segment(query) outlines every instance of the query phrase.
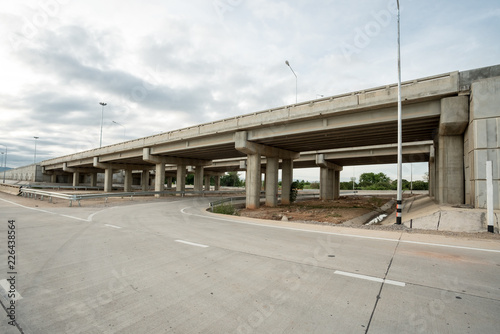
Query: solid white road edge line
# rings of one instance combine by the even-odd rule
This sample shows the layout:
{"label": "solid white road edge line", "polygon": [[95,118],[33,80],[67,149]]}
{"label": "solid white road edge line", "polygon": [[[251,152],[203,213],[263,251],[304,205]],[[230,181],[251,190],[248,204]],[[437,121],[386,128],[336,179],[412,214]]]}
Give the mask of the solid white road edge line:
{"label": "solid white road edge line", "polygon": [[403,282],[396,281],[379,278],[370,276],[363,275],[352,273],[336,270],[334,274],[361,279],[378,282],[403,287],[405,287],[406,284]]}
{"label": "solid white road edge line", "polygon": [[364,236],[331,232],[318,231],[295,228],[282,226],[278,226],[256,223],[247,222],[234,220],[206,215],[203,215],[188,213],[183,210],[190,208],[188,206],[180,211],[184,214],[211,219],[224,221],[241,224],[266,227],[280,229],[313,233],[332,235],[349,237],[356,238],[376,240],[396,242],[440,247],[470,250],[488,252],[496,253],[500,253],[500,250],[487,249],[461,246],[448,245],[405,240],[365,236]]}
{"label": "solid white road edge line", "polygon": [[92,220],[66,215],[60,214],[45,210],[28,207],[14,202],[3,199],[0,198],[0,200],[8,203],[11,204],[27,209],[54,215],[56,215],[60,216],[77,220],[86,222],[90,222]]}
{"label": "solid white road edge line", "polygon": [[[3,279],[1,280],[0,281],[0,286],[5,292],[6,293],[2,293],[6,299],[10,299],[12,298],[8,298],[8,293],[10,289],[10,283],[6,280],[8,279]],[[13,290],[15,291],[15,297],[12,299],[18,301],[17,300],[23,299],[23,298],[17,290]]]}
{"label": "solid white road edge line", "polygon": [[177,242],[189,245],[205,248],[207,248],[210,246],[206,245],[195,243],[190,242],[182,240],[174,240]]}

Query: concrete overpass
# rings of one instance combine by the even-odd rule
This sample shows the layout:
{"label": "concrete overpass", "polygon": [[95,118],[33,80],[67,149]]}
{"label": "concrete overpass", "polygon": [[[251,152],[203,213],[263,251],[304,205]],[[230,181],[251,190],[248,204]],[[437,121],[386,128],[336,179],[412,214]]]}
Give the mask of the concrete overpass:
{"label": "concrete overpass", "polygon": [[[195,189],[201,190],[205,173],[216,168],[222,173],[224,161],[246,158],[247,208],[258,208],[263,158],[265,162],[267,205],[276,205],[278,168],[282,168],[282,199],[286,204],[293,177],[293,168],[307,166],[313,159],[303,159],[313,153],[315,165],[321,167],[321,185],[326,198],[338,195],[339,174],[343,166],[364,163],[370,155],[370,146],[393,145],[397,144],[397,85],[393,84],[271,109],[177,130],[40,162],[45,175],[72,174],[77,183],[82,173],[91,174],[94,183],[98,172],[105,172],[105,191],[110,191],[113,172],[125,170],[125,190],[131,186],[132,170],[141,170],[146,177],[151,169],[155,170],[155,190],[163,189],[167,165],[173,165],[177,178],[177,190],[183,190],[187,165],[195,168]],[[500,141],[498,136],[500,124],[500,93],[500,65],[462,72],[454,72],[405,82],[402,86],[403,108],[403,143],[433,141],[429,152],[414,157],[420,162],[429,161],[431,192],[439,203],[468,204],[478,207],[485,207],[485,160],[493,161],[495,195],[499,193],[500,173]],[[394,153],[376,161],[385,163],[394,161]],[[497,195],[494,200],[496,209],[500,209],[500,203]]]}

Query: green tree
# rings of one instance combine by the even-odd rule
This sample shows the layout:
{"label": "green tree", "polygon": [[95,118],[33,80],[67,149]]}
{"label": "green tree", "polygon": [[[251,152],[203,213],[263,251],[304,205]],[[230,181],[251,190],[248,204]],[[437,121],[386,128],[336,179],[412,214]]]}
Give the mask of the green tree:
{"label": "green tree", "polygon": [[[351,181],[347,182],[340,182],[340,189],[343,190],[353,190],[353,182]],[[355,189],[357,185],[356,183],[355,183],[354,184]]]}
{"label": "green tree", "polygon": [[238,172],[234,171],[235,172],[229,172],[222,176],[220,182],[221,186],[235,187],[239,187],[243,185],[243,184],[239,177]]}
{"label": "green tree", "polygon": [[[390,187],[390,178],[386,175],[383,173],[377,173],[379,174],[371,173],[364,173],[360,175],[360,177],[359,186],[363,188],[369,188],[376,185],[379,185],[375,187],[381,187],[386,186]],[[352,182],[351,185],[352,187]]]}
{"label": "green tree", "polygon": [[186,178],[185,184],[188,185],[194,185],[194,174],[188,174],[187,173]]}

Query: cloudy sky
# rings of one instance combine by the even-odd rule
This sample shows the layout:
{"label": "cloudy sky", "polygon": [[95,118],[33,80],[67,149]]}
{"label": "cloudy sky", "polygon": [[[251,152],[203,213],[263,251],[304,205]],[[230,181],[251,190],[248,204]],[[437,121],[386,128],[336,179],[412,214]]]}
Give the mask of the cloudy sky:
{"label": "cloudy sky", "polygon": [[[37,161],[98,147],[101,121],[101,101],[105,102],[102,142],[106,145],[206,122],[289,104],[295,102],[295,76],[285,64],[287,59],[298,77],[298,100],[303,101],[397,82],[397,41],[396,0],[301,0],[289,1],[267,0],[184,0],[116,1],[22,0],[1,2],[0,11],[0,72],[0,146],[0,150],[8,149],[8,167],[18,167],[33,163],[35,142],[37,136]],[[500,3],[496,0],[463,1],[459,0],[401,0],[403,81],[458,70],[466,70],[500,63]],[[383,172],[394,178],[397,169],[393,166],[355,167],[356,176],[365,171]],[[316,170],[295,171],[295,177],[313,180],[320,178]],[[426,164],[414,164],[413,171],[418,179],[427,169]],[[345,180],[352,176],[353,167],[348,167],[341,177]],[[405,166],[403,177],[409,179],[410,166]]]}

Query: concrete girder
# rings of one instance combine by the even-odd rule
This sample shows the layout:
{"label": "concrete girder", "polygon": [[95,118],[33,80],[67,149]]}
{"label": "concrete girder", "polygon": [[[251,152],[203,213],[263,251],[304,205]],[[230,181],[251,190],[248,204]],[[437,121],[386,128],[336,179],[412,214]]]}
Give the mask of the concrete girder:
{"label": "concrete girder", "polygon": [[143,160],[147,162],[156,164],[160,163],[167,164],[183,165],[198,166],[207,166],[212,164],[212,160],[207,160],[188,158],[182,158],[178,157],[166,156],[156,155],[152,153],[152,148],[146,147],[143,150]]}
{"label": "concrete girder", "polygon": [[93,165],[95,168],[104,169],[108,169],[110,168],[114,170],[128,170],[126,169],[135,170],[143,170],[146,166],[142,165],[132,164],[120,164],[106,163],[100,162],[100,158],[98,157],[94,157],[93,161]]}
{"label": "concrete girder", "polygon": [[254,154],[258,154],[262,156],[271,157],[275,157],[283,159],[296,159],[300,157],[300,153],[281,149],[252,142],[247,140],[247,131],[240,131],[235,133],[234,139],[235,141],[235,148],[239,151],[250,155]]}
{"label": "concrete girder", "polygon": [[[216,146],[216,145],[228,143],[233,141],[233,132],[229,132],[227,128],[222,128],[223,131],[218,131],[210,134],[210,136],[197,137],[193,137],[193,135],[199,135],[199,132],[194,132],[183,134],[187,137],[175,137],[175,139],[168,142],[158,143],[152,143],[150,147],[151,147],[151,154],[159,155],[164,154],[169,154],[176,151],[180,151],[184,150],[188,148],[199,148]],[[188,130],[187,128],[182,130]],[[190,134],[190,138],[188,138]]]}
{"label": "concrete girder", "polygon": [[[369,125],[373,125],[379,123],[397,122],[396,106],[392,107],[388,107],[372,110],[368,113],[356,112],[356,113],[344,111],[333,114],[328,116],[319,114],[322,118],[316,118],[306,119],[300,122],[289,123],[277,126],[264,127],[248,130],[247,140],[252,141],[264,140],[268,138],[272,138],[296,135],[303,133],[305,134],[317,131],[334,130],[345,128],[351,128],[356,126]],[[438,100],[405,105],[405,111],[402,116],[403,121],[426,118],[439,117],[441,112],[441,102]]]}
{"label": "concrete girder", "polygon": [[87,174],[97,173],[101,173],[104,172],[104,169],[100,168],[80,168],[68,167],[68,165],[67,163],[63,163],[63,171],[71,173],[75,173],[75,172]]}
{"label": "concrete girder", "polygon": [[325,155],[323,154],[317,154],[316,157],[316,164],[320,167],[330,169],[330,170],[341,171],[343,170],[343,167],[331,162],[325,160]]}

